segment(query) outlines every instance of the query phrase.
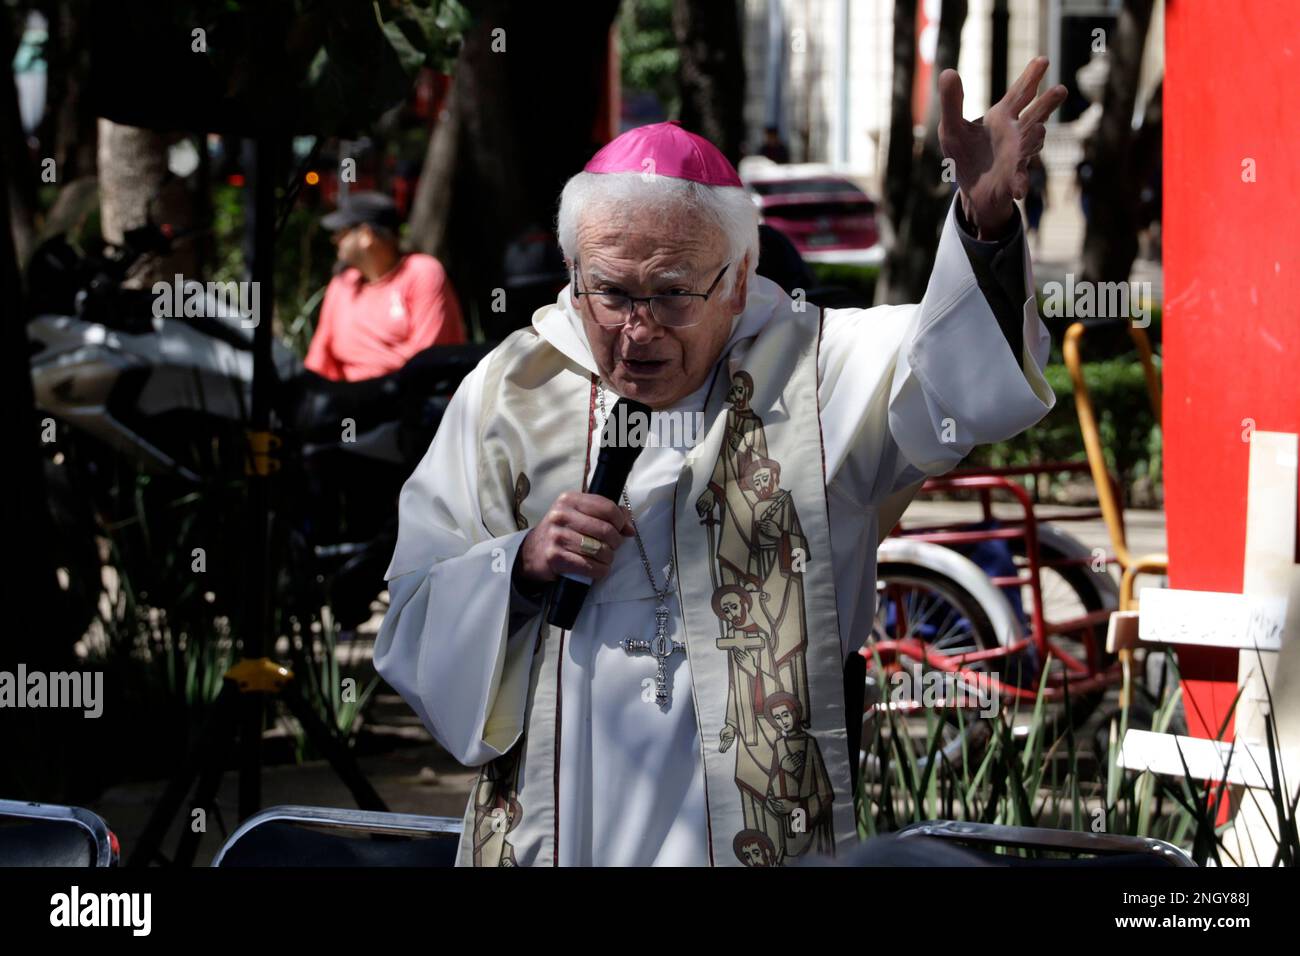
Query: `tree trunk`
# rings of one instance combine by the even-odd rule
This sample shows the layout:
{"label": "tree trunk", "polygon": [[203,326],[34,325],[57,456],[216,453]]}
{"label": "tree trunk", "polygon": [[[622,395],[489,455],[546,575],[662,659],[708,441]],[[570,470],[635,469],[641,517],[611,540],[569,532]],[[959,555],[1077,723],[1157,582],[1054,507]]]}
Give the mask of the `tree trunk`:
{"label": "tree trunk", "polygon": [[683,127],[708,139],[734,164],[739,162],[744,146],[744,104],[745,82],[742,45],[742,32],[735,0],[674,0],[673,27],[679,50],[679,81],[681,93],[681,122]]}
{"label": "tree trunk", "polygon": [[1103,102],[1103,113],[1097,128],[1084,145],[1084,159],[1091,163],[1090,208],[1083,248],[1083,280],[1094,282],[1127,281],[1137,254],[1138,204],[1141,182],[1134,173],[1132,118],[1136,101],[1142,57],[1152,13],[1153,0],[1124,0],[1109,47],[1109,68]]}
{"label": "tree trunk", "polygon": [[44,156],[55,159],[58,183],[65,185],[82,176],[94,175],[96,170],[97,123],[88,89],[90,73],[90,35],[91,19],[75,0],[48,0],[40,5],[49,27],[49,42],[46,48],[47,70],[46,108],[38,133]]}
{"label": "tree trunk", "polygon": [[459,150],[460,126],[458,87],[453,84],[431,135],[412,202],[410,233],[415,248],[445,261],[449,258],[448,245],[452,194]]}
{"label": "tree trunk", "polygon": [[893,28],[893,71],[891,89],[891,112],[881,211],[882,237],[887,250],[886,259],[877,288],[877,303],[887,302],[890,279],[901,267],[897,260],[901,250],[898,241],[910,191],[915,141],[912,105],[912,91],[915,80],[917,0],[895,0]]}
{"label": "tree trunk", "polygon": [[[595,0],[584,7],[582,17],[561,18],[545,5],[490,0],[477,7],[479,18],[467,34],[455,69],[448,127],[431,137],[411,215],[411,242],[418,249],[439,251],[468,315],[487,338],[496,339],[527,323],[530,317],[506,299],[504,313],[494,311],[504,284],[504,255],[510,241],[526,231],[553,228],[558,196],[567,178],[576,173],[600,145],[595,128],[599,98],[595,93],[605,81],[609,35],[619,0]],[[540,99],[536,93],[541,86],[561,93]]]}
{"label": "tree trunk", "polygon": [[955,192],[955,181],[945,181],[942,155],[938,137],[940,109],[937,87],[938,76],[945,70],[957,66],[960,48],[960,37],[967,13],[967,0],[943,0],[935,60],[932,76],[924,137],[910,167],[910,183],[906,195],[906,207],[882,277],[880,301],[888,303],[919,302],[925,292],[933,266],[944,221]]}
{"label": "tree trunk", "polygon": [[19,268],[26,263],[35,242],[35,222],[37,211],[37,170],[31,159],[20,117],[17,88],[11,67],[27,15],[23,8],[14,9],[12,17],[5,15],[0,25],[0,64],[4,64],[0,81],[0,170],[4,171],[0,186],[6,193],[8,213],[5,226],[10,232],[5,245],[10,246]]}
{"label": "tree trunk", "polygon": [[49,38],[45,50],[47,83],[44,114],[37,132],[42,159],[54,159],[54,173],[59,192],[40,224],[42,235],[79,231],[87,214],[97,203],[97,149],[98,127],[90,90],[92,18],[87,8],[76,0],[43,0],[39,6],[47,21]]}
{"label": "tree trunk", "polygon": [[[192,227],[190,199],[182,181],[170,175],[167,166],[168,136],[156,131],[121,125],[102,118],[99,122],[98,164],[100,172],[101,225],[104,241],[114,245],[122,244],[126,231],[151,223],[171,225],[179,231]],[[191,243],[182,243],[168,256],[147,256],[133,268],[129,284],[145,289],[160,279],[170,280],[174,274],[193,275],[194,259]]]}
{"label": "tree trunk", "polygon": [[995,103],[1001,100],[1006,93],[1008,81],[1009,33],[1010,19],[1009,0],[994,0],[990,18],[991,41],[989,103]]}

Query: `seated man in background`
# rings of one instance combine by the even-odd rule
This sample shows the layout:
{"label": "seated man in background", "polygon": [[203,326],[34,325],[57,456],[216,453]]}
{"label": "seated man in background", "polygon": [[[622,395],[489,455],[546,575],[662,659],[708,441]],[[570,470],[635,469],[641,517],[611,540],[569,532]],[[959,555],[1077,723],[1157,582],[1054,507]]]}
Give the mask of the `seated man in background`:
{"label": "seated man in background", "polygon": [[333,380],[355,381],[385,375],[402,367],[414,355],[432,345],[463,344],[467,338],[457,297],[439,260],[422,253],[403,254],[398,245],[399,214],[391,198],[371,191],[350,194],[336,211],[322,218],[322,225],[332,233],[342,271],[331,280],[323,300],[317,325],[305,362],[306,369]]}

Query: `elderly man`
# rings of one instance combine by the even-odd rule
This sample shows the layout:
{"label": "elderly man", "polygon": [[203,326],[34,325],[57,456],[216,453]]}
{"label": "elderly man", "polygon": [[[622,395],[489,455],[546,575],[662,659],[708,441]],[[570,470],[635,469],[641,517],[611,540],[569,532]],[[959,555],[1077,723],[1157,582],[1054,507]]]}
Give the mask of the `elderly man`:
{"label": "elderly man", "polygon": [[[460,386],[432,447],[401,495],[399,540],[388,575],[392,603],[375,647],[376,666],[459,762],[485,768],[467,810],[461,863],[534,865],[751,865],[849,849],[856,842],[842,684],[843,661],[860,647],[874,619],[874,556],[883,504],[928,475],[951,469],[975,444],[1008,438],[1042,418],[1055,400],[1042,375],[1049,340],[1036,312],[1016,200],[1025,194],[1028,160],[1043,147],[1044,122],[1066,95],[1062,86],[1035,97],[1047,61],[1039,58],[979,123],[963,120],[960,79],[950,70],[941,77],[943,149],[954,160],[959,196],[946,221],[928,291],[919,305],[818,313],[756,275],[757,213],[730,164],[709,143],[669,123],[630,130],[606,146],[566,185],[559,206],[559,236],[572,276],[556,302],[494,350]],[[702,426],[695,444],[659,442],[637,458],[619,505],[587,492],[605,421],[621,395],[650,405],[656,417],[701,415]],[[571,631],[546,623],[550,586],[559,575],[581,575],[595,582]],[[754,634],[741,634],[714,605],[716,595],[741,595]],[[735,745],[737,696],[762,725],[748,748]],[[490,828],[501,827],[489,855],[475,851]],[[656,693],[656,668],[666,668],[667,694]],[[634,652],[658,635],[656,658]]]}

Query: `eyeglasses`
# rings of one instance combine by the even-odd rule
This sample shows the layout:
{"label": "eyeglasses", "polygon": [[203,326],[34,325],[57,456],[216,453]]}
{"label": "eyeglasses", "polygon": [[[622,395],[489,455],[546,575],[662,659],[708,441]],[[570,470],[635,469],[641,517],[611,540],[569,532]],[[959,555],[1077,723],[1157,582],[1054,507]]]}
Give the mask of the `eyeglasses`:
{"label": "eyeglasses", "polygon": [[[628,322],[637,302],[646,302],[654,321],[666,327],[681,328],[697,325],[703,319],[697,305],[708,300],[729,268],[729,262],[719,272],[707,290],[703,293],[679,291],[640,297],[612,291],[588,291],[576,290],[571,293],[576,298],[589,297],[595,322],[603,327],[616,328]],[[579,264],[574,262],[574,284],[576,287],[579,274]]]}

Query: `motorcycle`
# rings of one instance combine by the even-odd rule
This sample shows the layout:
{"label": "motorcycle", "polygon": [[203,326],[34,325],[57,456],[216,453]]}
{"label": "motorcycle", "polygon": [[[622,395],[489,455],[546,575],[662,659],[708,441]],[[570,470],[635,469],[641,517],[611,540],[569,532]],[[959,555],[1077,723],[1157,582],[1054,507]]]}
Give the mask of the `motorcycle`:
{"label": "motorcycle", "polygon": [[[253,331],[235,303],[214,284],[185,283],[186,308],[158,308],[167,292],[124,287],[129,270],[145,255],[166,252],[175,238],[163,228],[150,224],[129,232],[121,245],[105,252],[80,253],[60,236],[39,246],[28,269],[30,366],[39,416],[64,603],[60,628],[77,641],[98,612],[105,561],[111,559],[139,601],[170,609],[180,600],[204,600],[214,615],[238,611],[244,562],[237,510],[244,501],[253,377]],[[304,369],[296,354],[273,342],[272,430],[282,443],[274,450],[273,541],[277,609],[310,614],[327,604],[341,630],[352,629],[369,618],[396,540],[398,491],[428,447],[454,389],[490,348],[486,345],[432,346],[389,375],[360,382],[333,382]]]}

